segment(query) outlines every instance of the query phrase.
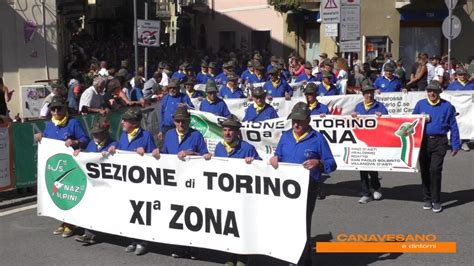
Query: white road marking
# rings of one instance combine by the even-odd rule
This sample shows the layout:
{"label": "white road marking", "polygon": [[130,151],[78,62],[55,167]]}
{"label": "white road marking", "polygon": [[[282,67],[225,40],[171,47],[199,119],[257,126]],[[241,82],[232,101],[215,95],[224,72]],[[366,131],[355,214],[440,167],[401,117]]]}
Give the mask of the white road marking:
{"label": "white road marking", "polygon": [[34,205],[31,205],[14,209],[3,212],[0,212],[0,217],[6,216],[12,214],[24,211],[36,208],[37,206],[37,204],[32,204]]}

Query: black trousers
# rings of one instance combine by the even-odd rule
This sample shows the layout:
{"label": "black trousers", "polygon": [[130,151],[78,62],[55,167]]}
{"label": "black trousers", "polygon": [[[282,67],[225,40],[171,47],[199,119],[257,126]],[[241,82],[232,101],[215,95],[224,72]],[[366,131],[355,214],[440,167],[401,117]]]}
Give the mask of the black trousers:
{"label": "black trousers", "polygon": [[319,187],[320,184],[311,180],[308,187],[307,207],[306,216],[306,228],[307,240],[305,248],[301,257],[297,265],[311,265],[311,256],[313,251],[313,247],[311,239],[311,231],[312,215],[315,208]]}
{"label": "black trousers", "polygon": [[[378,190],[381,186],[379,179],[379,176],[377,171],[360,171],[361,187],[362,191],[362,195],[365,196],[369,197],[371,195],[370,190],[370,186],[374,189],[374,190]],[[369,175],[370,177],[370,185],[369,184]]]}
{"label": "black trousers", "polygon": [[424,201],[430,201],[436,203],[441,203],[440,198],[441,191],[442,173],[444,158],[447,151],[448,140],[446,136],[436,136],[434,137],[424,137],[422,143],[420,151],[420,157],[419,161],[421,170],[422,188]]}

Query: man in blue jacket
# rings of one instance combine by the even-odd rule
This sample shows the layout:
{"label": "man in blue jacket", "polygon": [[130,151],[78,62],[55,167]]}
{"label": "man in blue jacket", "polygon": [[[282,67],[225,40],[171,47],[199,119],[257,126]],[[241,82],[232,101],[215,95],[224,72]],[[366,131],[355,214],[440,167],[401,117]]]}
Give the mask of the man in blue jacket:
{"label": "man in blue jacket", "polygon": [[263,83],[266,82],[266,77],[264,72],[265,68],[261,63],[257,62],[255,62],[254,67],[254,72],[253,74],[249,76],[248,80],[249,84],[259,83]]}
{"label": "man in blue jacket", "polygon": [[380,92],[384,93],[385,92],[397,92],[401,91],[402,87],[402,85],[398,77],[394,76],[395,66],[390,63],[386,63],[384,69],[384,75],[377,78],[374,83],[374,87]]}
{"label": "man in blue jacket", "polygon": [[254,75],[254,66],[252,60],[249,60],[247,63],[247,68],[241,75],[241,84],[246,84],[249,78],[253,73]]}
{"label": "man in blue jacket", "polygon": [[245,98],[245,96],[243,92],[238,86],[238,79],[239,77],[233,73],[229,73],[227,76],[228,81],[226,85],[221,87],[219,93],[219,97],[223,99],[230,99]]}
{"label": "man in blue jacket", "polygon": [[428,116],[425,122],[425,129],[421,146],[419,160],[421,173],[423,196],[424,203],[422,208],[426,210],[432,209],[434,213],[442,212],[441,199],[441,193],[442,171],[444,159],[447,151],[448,141],[447,135],[449,131],[452,148],[451,155],[455,157],[460,147],[460,138],[459,131],[456,119],[456,112],[454,106],[449,102],[439,97],[442,90],[438,82],[433,81],[426,87],[427,95],[427,99],[423,99],[417,102],[412,114],[424,114]]}
{"label": "man in blue jacket", "polygon": [[[367,85],[362,88],[363,100],[362,102],[357,104],[354,111],[351,115],[354,119],[359,115],[376,115],[378,118],[382,115],[387,115],[388,111],[385,106],[381,103],[375,100],[374,94],[375,92],[375,88],[369,85]],[[359,204],[365,204],[371,201],[373,199],[378,200],[382,199],[381,186],[379,179],[378,171],[360,171],[361,186],[362,192],[362,196],[359,200]],[[370,176],[370,183],[374,191],[375,192],[371,193],[369,183],[369,174]]]}
{"label": "man in blue jacket", "polygon": [[[118,142],[111,138],[109,131],[110,125],[107,117],[99,117],[95,122],[91,130],[92,139],[87,146],[85,150],[87,152],[99,152],[104,154],[108,151],[111,146],[118,147]],[[76,241],[91,245],[96,243],[96,233],[95,231],[84,228],[84,234],[75,238]],[[74,156],[76,156],[80,153],[80,149],[76,149],[74,152]]]}
{"label": "man in blue jacket", "polygon": [[267,95],[270,99],[276,97],[284,97],[288,100],[290,100],[292,95],[293,95],[293,90],[286,81],[281,79],[280,77],[280,73],[277,68],[271,68],[267,73],[269,76],[269,80],[264,83],[263,88],[266,91]]}
{"label": "man in blue jacket", "polygon": [[160,133],[163,137],[169,129],[175,128],[172,117],[178,106],[185,105],[194,108],[194,106],[191,101],[189,97],[185,94],[179,92],[180,85],[179,80],[171,79],[168,84],[168,94],[162,99],[161,104],[161,116],[159,128]]}
{"label": "man in blue jacket", "polygon": [[[47,122],[45,130],[41,133],[36,133],[33,138],[40,143],[43,137],[63,141],[67,147],[71,147],[74,149],[84,148],[89,141],[89,139],[79,121],[69,115],[67,111],[67,104],[62,96],[53,96],[51,101],[47,107],[51,116],[51,121]],[[52,233],[55,235],[61,235],[65,238],[71,237],[74,233],[74,226],[67,223],[63,223]]]}
{"label": "man in blue jacket", "polygon": [[310,171],[309,177],[300,177],[309,179],[306,220],[307,238],[307,245],[298,265],[311,265],[311,229],[312,215],[316,202],[317,194],[321,173],[328,174],[336,169],[337,166],[328,143],[324,136],[310,127],[310,111],[306,103],[302,102],[298,102],[293,108],[288,118],[292,120],[292,129],[287,131],[283,132],[276,149],[275,154],[270,160],[270,164],[277,169],[279,162],[299,164]]}
{"label": "man in blue jacket", "polygon": [[458,68],[456,71],[457,79],[449,84],[447,90],[474,90],[474,82],[470,81],[468,72],[463,68]]}
{"label": "man in blue jacket", "polygon": [[[154,141],[153,135],[148,131],[141,128],[140,126],[142,118],[142,113],[140,107],[131,107],[122,115],[122,132],[119,141],[118,146],[110,146],[108,150],[109,153],[114,154],[116,150],[129,151],[133,151],[142,156],[146,153],[151,153],[155,158],[159,158],[155,154],[159,152]],[[137,255],[142,255],[147,252],[148,242],[136,239],[129,239],[131,243],[125,248],[125,253],[133,252]]]}
{"label": "man in blue jacket", "polygon": [[326,114],[330,114],[329,108],[324,104],[320,103],[317,99],[318,89],[317,85],[314,83],[308,83],[304,91],[308,106],[311,112],[311,115],[325,116]]}
{"label": "man in blue jacket", "polygon": [[245,115],[243,121],[256,122],[264,121],[269,119],[278,118],[278,115],[274,108],[270,104],[266,103],[266,93],[262,87],[257,87],[253,89],[252,93],[254,104],[250,104],[246,110]]}
{"label": "man in blue jacket", "polygon": [[336,87],[332,82],[331,84],[331,80],[333,76],[331,72],[325,71],[323,71],[322,76],[323,77],[322,81],[319,86],[319,96],[327,96],[338,95],[339,93]]}
{"label": "man in blue jacket", "polygon": [[239,121],[236,116],[232,115],[221,123],[223,137],[223,141],[217,144],[214,153],[215,157],[234,158],[238,158],[245,159],[246,163],[250,164],[254,159],[261,160],[254,146],[245,141],[241,139],[241,135],[240,129],[242,125]]}
{"label": "man in blue jacket", "polygon": [[213,80],[209,80],[206,84],[206,91],[207,95],[205,99],[201,102],[200,109],[200,111],[204,112],[208,112],[213,114],[217,116],[227,117],[231,114],[226,103],[221,99],[217,96],[217,89],[216,85]]}
{"label": "man in blue jacket", "polygon": [[207,80],[209,79],[208,68],[209,64],[205,61],[204,60],[201,64],[201,72],[198,73],[196,77],[197,84],[206,84]]}
{"label": "man in blue jacket", "polygon": [[312,82],[316,81],[316,77],[313,76],[312,73],[313,66],[308,62],[306,62],[304,72],[299,75],[296,79],[295,82],[301,82],[305,81],[308,82]]}

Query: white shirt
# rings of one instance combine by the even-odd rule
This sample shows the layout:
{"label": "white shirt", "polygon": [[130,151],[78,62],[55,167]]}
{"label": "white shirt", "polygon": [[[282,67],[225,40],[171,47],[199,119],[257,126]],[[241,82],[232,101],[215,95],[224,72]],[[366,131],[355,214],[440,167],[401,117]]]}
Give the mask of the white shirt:
{"label": "white shirt", "polygon": [[444,69],[442,66],[443,65],[437,65],[434,70],[434,75],[433,80],[435,80],[439,82],[440,81],[440,77],[443,77],[444,75],[445,70]]}
{"label": "white shirt", "polygon": [[427,68],[427,82],[429,83],[435,76],[435,66],[434,66],[430,63],[428,63],[426,64]]}
{"label": "white shirt", "polygon": [[103,68],[102,67],[98,73],[99,75],[103,77],[107,77],[109,74],[107,70],[108,69]]}
{"label": "white shirt", "polygon": [[55,95],[56,94],[51,93],[44,99],[42,107],[40,111],[40,117],[49,117],[50,113],[50,111],[49,104],[50,104],[52,100]]}
{"label": "white shirt", "polygon": [[162,74],[162,79],[160,83],[159,84],[159,85],[164,86],[168,86],[169,78],[167,74],[163,71]]}
{"label": "white shirt", "polygon": [[79,107],[79,111],[81,112],[83,106],[86,106],[90,108],[94,108],[97,109],[101,107],[102,96],[97,92],[94,86],[90,86],[89,88],[84,91],[80,99]]}

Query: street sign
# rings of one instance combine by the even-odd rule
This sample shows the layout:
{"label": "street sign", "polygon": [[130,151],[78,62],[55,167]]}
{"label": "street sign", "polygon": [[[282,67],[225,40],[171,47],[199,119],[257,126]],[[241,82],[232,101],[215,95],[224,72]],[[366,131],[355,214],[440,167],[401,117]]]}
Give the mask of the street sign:
{"label": "street sign", "polygon": [[340,0],[321,0],[321,18],[323,23],[339,23],[340,21]]}
{"label": "street sign", "polygon": [[[460,33],[462,28],[460,19],[456,16],[452,14],[452,20],[450,24],[450,18],[449,16],[444,19],[442,26],[442,31],[444,36],[448,39],[454,39],[458,37]],[[451,31],[450,29],[451,26]]]}
{"label": "street sign", "polygon": [[328,37],[337,37],[338,35],[338,24],[336,23],[331,23],[327,24],[323,24],[324,26],[325,31],[325,35]]}
{"label": "street sign", "polygon": [[361,41],[359,40],[354,40],[352,41],[341,41],[339,45],[339,50],[342,52],[360,52],[361,50]]}
{"label": "street sign", "polygon": [[142,46],[153,47],[158,47],[160,44],[160,21],[154,20],[137,20],[137,33],[138,45]]}
{"label": "street sign", "polygon": [[341,8],[341,31],[340,35],[342,40],[356,40],[360,38],[360,6],[356,5],[352,5],[346,6],[342,5]]}
{"label": "street sign", "polygon": [[454,9],[458,2],[458,0],[445,0],[445,3],[448,9]]}

